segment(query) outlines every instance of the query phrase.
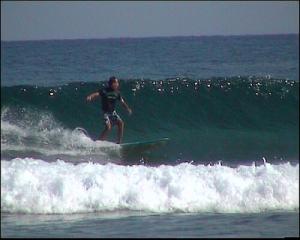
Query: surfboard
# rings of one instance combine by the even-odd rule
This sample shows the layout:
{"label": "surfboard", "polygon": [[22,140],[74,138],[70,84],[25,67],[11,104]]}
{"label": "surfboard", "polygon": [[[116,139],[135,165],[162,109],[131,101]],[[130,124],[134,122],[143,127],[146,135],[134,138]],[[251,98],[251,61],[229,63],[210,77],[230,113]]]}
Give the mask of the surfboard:
{"label": "surfboard", "polygon": [[[139,141],[123,143],[120,144],[121,150],[121,154],[123,157],[133,155],[140,154],[146,152],[152,151],[154,149],[164,145],[170,140],[170,139],[166,137],[164,138],[154,139],[146,141]],[[84,128],[80,127],[76,127],[74,130],[74,131],[78,131],[82,133],[92,140],[97,142],[101,140],[93,140],[86,130]]]}
{"label": "surfboard", "polygon": [[159,138],[161,139],[156,139],[148,141],[141,141],[125,143],[120,144],[121,148],[121,156],[123,159],[134,158],[138,158],[143,157],[144,154],[148,154],[152,152],[153,150],[163,146],[164,145],[171,139],[168,138]]}
{"label": "surfboard", "polygon": [[119,145],[123,148],[131,148],[144,147],[155,146],[162,145],[169,141],[171,139],[167,138],[160,138],[162,139],[158,139],[147,141],[141,141],[125,143],[122,143]]}

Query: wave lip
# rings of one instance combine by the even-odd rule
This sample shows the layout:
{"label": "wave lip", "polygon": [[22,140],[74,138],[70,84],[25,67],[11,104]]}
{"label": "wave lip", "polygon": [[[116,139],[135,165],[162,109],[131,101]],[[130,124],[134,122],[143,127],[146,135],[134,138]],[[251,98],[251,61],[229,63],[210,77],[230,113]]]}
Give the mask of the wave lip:
{"label": "wave lip", "polygon": [[105,165],[93,163],[81,163],[77,165],[59,160],[51,163],[36,159],[26,158],[17,158],[10,161],[1,161],[1,208],[2,212],[19,213],[50,214],[83,213],[87,212],[125,210],[133,210],[162,213],[173,212],[216,212],[225,213],[274,211],[279,210],[299,210],[299,165],[294,166],[289,163],[274,165],[267,163],[260,166],[240,166],[236,168],[232,168],[220,165],[195,165],[184,163],[174,166],[145,167],[140,165],[134,166],[122,166],[109,163]]}

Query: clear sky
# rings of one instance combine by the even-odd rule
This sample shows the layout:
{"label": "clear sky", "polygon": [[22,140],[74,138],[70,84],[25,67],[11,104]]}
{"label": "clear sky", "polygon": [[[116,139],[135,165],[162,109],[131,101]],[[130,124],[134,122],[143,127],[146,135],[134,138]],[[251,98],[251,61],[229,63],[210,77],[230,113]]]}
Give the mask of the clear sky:
{"label": "clear sky", "polygon": [[139,1],[126,2],[122,1],[98,2],[79,1],[75,2],[68,1],[46,2],[25,2],[1,1],[1,40],[22,40],[55,39],[94,38],[123,37],[146,37],[153,36],[222,35],[255,34],[299,33],[299,2],[295,1],[278,1],[236,2],[197,1],[185,2],[160,1],[154,2]]}

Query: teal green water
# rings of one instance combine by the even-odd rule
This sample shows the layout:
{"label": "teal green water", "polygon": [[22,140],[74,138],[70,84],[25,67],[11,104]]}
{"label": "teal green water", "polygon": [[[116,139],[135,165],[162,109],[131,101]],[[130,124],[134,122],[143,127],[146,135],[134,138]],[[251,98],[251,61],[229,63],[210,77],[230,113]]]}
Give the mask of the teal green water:
{"label": "teal green water", "polygon": [[[171,139],[161,152],[160,157],[166,159],[191,160],[195,160],[200,162],[221,160],[231,162],[237,161],[258,160],[264,157],[270,161],[297,159],[299,152],[298,124],[299,114],[299,82],[271,79],[245,78],[237,78],[205,80],[173,79],[162,81],[145,81],[141,80],[121,81],[121,93],[133,110],[131,117],[118,105],[117,110],[125,123],[124,142],[145,141],[167,137]],[[85,100],[87,95],[104,86],[100,83],[72,83],[61,86],[51,87],[18,86],[10,87],[2,87],[1,104],[2,109],[10,109],[3,116],[3,120],[9,120],[17,125],[36,126],[43,114],[50,114],[55,118],[46,128],[54,128],[58,125],[71,130],[79,126],[85,128],[93,139],[97,139],[103,128],[103,124],[100,99],[90,103]],[[8,142],[18,136],[5,135],[1,138]],[[109,135],[109,140],[115,141],[116,131]]]}

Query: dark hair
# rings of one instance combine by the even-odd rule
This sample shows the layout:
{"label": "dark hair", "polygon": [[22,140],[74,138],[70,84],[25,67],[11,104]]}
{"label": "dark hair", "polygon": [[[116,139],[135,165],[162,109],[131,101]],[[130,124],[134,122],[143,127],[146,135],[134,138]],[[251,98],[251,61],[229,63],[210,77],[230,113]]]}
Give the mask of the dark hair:
{"label": "dark hair", "polygon": [[115,76],[111,76],[109,79],[108,83],[109,87],[111,87],[114,81],[118,80],[117,79]]}

